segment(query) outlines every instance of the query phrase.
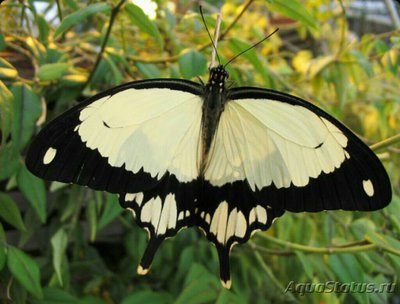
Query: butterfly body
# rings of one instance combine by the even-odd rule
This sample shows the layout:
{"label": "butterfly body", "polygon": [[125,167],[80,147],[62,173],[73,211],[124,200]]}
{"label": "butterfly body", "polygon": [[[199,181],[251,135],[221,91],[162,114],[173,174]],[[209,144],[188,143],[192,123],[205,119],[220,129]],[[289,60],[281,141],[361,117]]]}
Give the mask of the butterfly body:
{"label": "butterfly body", "polygon": [[209,80],[205,87],[203,100],[204,100],[202,107],[202,144],[202,150],[200,170],[200,175],[203,175],[208,153],[221,115],[224,109],[224,105],[227,99],[225,85],[225,81],[228,76],[228,74],[221,64],[220,66],[216,67],[210,69],[210,75]]}
{"label": "butterfly body", "polygon": [[382,165],[374,153],[341,123],[317,107],[299,98],[280,92],[253,87],[227,88],[224,83],[229,73],[221,66],[211,69],[208,84],[202,85],[191,81],[175,79],[156,79],[132,82],[101,93],[72,108],[45,126],[32,143],[26,158],[27,167],[36,175],[46,179],[78,184],[119,194],[120,205],[134,212],[137,224],[149,232],[149,242],[138,268],[138,274],[146,274],[157,249],[165,238],[173,236],[182,228],[193,226],[201,228],[217,249],[220,262],[220,275],[224,286],[230,287],[229,254],[234,244],[246,242],[255,231],[268,229],[274,220],[287,211],[300,212],[342,209],[347,210],[377,210],[387,205],[391,199],[390,181]]}

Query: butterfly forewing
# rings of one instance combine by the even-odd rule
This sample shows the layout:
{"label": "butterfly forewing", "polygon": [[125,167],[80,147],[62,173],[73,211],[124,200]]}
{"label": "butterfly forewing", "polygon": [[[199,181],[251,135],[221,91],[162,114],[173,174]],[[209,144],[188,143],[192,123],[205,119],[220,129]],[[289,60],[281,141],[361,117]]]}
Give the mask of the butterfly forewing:
{"label": "butterfly forewing", "polygon": [[40,132],[31,145],[26,160],[28,168],[36,175],[46,179],[85,185],[95,189],[121,193],[142,191],[154,187],[167,173],[175,176],[181,182],[188,182],[198,177],[199,141],[201,122],[201,86],[191,82],[167,80],[151,80],[132,83],[104,92],[73,108],[54,120]]}
{"label": "butterfly forewing", "polygon": [[296,212],[303,211],[315,211],[341,209],[346,210],[374,210],[382,208],[390,202],[391,196],[390,183],[387,174],[376,155],[349,130],[331,116],[309,103],[295,97],[274,91],[255,88],[239,88],[231,90],[212,145],[209,159],[206,167],[205,178],[213,186],[220,187],[227,183],[239,181],[246,183],[258,200],[269,206]]}

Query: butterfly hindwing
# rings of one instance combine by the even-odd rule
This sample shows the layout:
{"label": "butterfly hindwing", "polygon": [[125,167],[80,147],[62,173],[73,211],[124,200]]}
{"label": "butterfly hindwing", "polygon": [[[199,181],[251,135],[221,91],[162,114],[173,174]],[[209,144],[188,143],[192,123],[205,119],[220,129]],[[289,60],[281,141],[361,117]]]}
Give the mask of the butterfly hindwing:
{"label": "butterfly hindwing", "polygon": [[134,193],[123,193],[119,194],[119,200],[122,207],[132,211],[136,221],[139,226],[147,230],[149,238],[148,245],[138,268],[139,274],[145,274],[150,267],[155,253],[159,246],[165,238],[174,236],[181,229],[195,225],[195,205],[198,199],[197,179],[191,182],[183,183],[179,182],[174,175],[166,175],[157,186],[152,189],[146,191]]}
{"label": "butterfly hindwing", "polygon": [[220,264],[220,275],[223,285],[229,288],[230,284],[229,257],[232,247],[236,244],[240,244],[248,241],[252,234],[258,230],[267,230],[275,219],[285,212],[281,209],[273,209],[265,203],[258,201],[246,183],[240,182],[228,183],[220,187],[216,187],[205,181],[202,186],[200,203],[196,207],[196,212],[197,224],[205,233],[207,237],[217,248]]}
{"label": "butterfly hindwing", "polygon": [[199,96],[202,92],[201,86],[192,82],[180,80],[157,79],[130,83],[101,93],[76,106],[51,122],[37,135],[28,152],[26,159],[27,167],[36,175],[45,179],[90,186],[94,189],[120,193],[141,191],[153,188],[167,174],[174,175],[181,182],[188,182],[198,177],[198,156],[202,101]]}
{"label": "butterfly hindwing", "polygon": [[315,211],[339,209],[348,210],[374,210],[385,207],[390,201],[391,193],[389,178],[376,155],[349,130],[331,116],[309,103],[293,96],[274,91],[255,88],[237,88],[230,91],[210,152],[205,178],[213,186],[220,187],[225,184],[240,181],[248,185],[258,200],[274,208],[297,212],[304,211]]}

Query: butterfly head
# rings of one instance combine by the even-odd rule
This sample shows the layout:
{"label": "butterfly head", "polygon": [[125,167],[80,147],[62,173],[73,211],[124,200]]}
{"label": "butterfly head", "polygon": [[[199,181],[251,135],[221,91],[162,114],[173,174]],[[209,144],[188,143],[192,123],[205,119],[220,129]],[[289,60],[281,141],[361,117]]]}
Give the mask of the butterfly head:
{"label": "butterfly head", "polygon": [[223,87],[225,82],[225,80],[229,78],[229,74],[227,70],[225,69],[223,65],[219,65],[210,69],[209,78],[209,84],[215,86]]}

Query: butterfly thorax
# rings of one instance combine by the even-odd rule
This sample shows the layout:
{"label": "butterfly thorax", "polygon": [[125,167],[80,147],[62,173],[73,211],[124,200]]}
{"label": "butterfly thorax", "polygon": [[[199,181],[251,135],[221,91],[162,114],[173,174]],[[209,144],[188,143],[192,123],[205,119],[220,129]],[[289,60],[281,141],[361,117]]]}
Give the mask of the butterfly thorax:
{"label": "butterfly thorax", "polygon": [[204,98],[204,102],[202,108],[202,150],[200,172],[203,173],[207,157],[211,146],[212,140],[215,134],[222,111],[223,112],[226,99],[225,80],[230,76],[222,65],[218,66],[210,69],[209,80],[205,87]]}

